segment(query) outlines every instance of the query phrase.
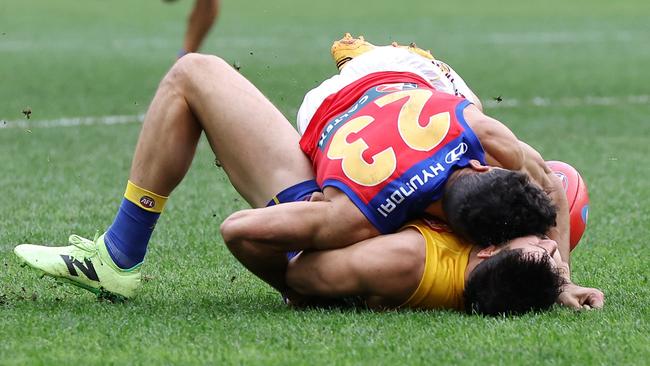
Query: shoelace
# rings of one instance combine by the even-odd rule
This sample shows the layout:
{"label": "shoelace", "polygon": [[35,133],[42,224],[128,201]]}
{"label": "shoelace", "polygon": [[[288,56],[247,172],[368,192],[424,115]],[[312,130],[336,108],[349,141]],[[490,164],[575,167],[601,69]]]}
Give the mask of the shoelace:
{"label": "shoelace", "polygon": [[69,239],[69,243],[78,248],[86,252],[88,252],[91,254],[88,256],[83,256],[86,258],[92,258],[96,256],[99,260],[103,266],[103,261],[99,253],[98,247],[96,244],[96,242],[99,237],[99,233],[97,231],[92,241],[88,239],[82,237],[75,234],[70,235]]}

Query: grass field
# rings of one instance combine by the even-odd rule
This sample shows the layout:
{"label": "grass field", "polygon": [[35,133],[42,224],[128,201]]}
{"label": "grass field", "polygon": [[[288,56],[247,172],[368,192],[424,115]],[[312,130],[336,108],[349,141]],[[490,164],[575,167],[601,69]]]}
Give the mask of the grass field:
{"label": "grass field", "polygon": [[[452,65],[484,100],[487,113],[505,122],[549,160],[562,160],[578,167],[589,186],[591,198],[589,226],[581,244],[573,253],[573,278],[577,283],[602,288],[608,298],[604,311],[578,312],[558,308],[548,313],[514,318],[487,319],[448,312],[291,311],[270,288],[245,271],[228,253],[219,235],[218,224],[229,214],[246,206],[214,163],[208,144],[202,143],[193,167],[170,201],[154,235],[144,270],[147,279],[138,298],[122,305],[97,301],[91,294],[41,278],[19,266],[11,250],[21,242],[65,243],[70,232],[90,237],[110,225],[123,192],[139,128],[138,115],[144,113],[157,84],[172,63],[181,42],[190,1],[175,3],[125,1],[17,0],[0,2],[0,329],[0,364],[151,364],[352,365],[435,364],[647,365],[650,359],[650,248],[646,240],[650,235],[650,77],[650,4],[643,0],[621,2],[552,0],[536,5],[520,1],[487,2],[379,1],[223,1],[221,18],[203,49],[236,64],[292,121],[304,92],[336,71],[328,55],[331,42],[348,30],[378,43],[415,41]],[[125,123],[108,125],[106,116],[124,116]],[[90,125],[61,127],[79,117]],[[28,107],[33,113],[28,121],[21,112]]]}

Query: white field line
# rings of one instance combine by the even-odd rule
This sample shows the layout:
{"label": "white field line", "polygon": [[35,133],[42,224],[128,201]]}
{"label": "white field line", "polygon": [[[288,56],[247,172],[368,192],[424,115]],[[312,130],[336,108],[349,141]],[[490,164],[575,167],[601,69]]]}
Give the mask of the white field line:
{"label": "white field line", "polygon": [[572,107],[595,106],[614,106],[630,104],[650,104],[650,95],[630,95],[628,96],[597,96],[553,98],[542,97],[538,96],[528,100],[521,100],[515,98],[511,99],[506,96],[502,96],[500,102],[491,98],[487,101],[484,97],[483,103],[486,108],[505,108],[528,107]]}
{"label": "white field line", "polygon": [[110,125],[134,123],[141,123],[144,119],[144,114],[138,115],[118,115],[108,116],[62,118],[49,120],[30,120],[0,121],[0,129],[5,128],[19,128],[23,129],[38,128],[70,127],[77,126]]}
{"label": "white field line", "polygon": [[[549,98],[543,97],[533,97],[532,99],[522,100],[503,96],[501,102],[491,99],[483,101],[484,106],[489,109],[494,108],[543,107],[568,107],[572,108],[576,107],[595,106],[613,106],[635,104],[646,104],[650,105],[650,95],[631,95],[629,96],[612,96],[598,97],[594,96],[580,97]],[[62,118],[49,120],[26,120],[28,119],[10,121],[0,120],[0,129],[22,128],[20,129],[43,128],[68,127],[80,126],[109,125],[136,123],[141,123],[144,119],[144,114],[138,115],[119,115],[109,116]]]}
{"label": "white field line", "polygon": [[[481,44],[577,44],[612,42],[621,43],[635,43],[644,42],[647,38],[647,33],[633,30],[606,31],[592,30],[573,32],[569,31],[527,32],[495,32],[478,35],[474,35],[469,40],[466,34],[451,36],[454,42],[456,37],[459,42]],[[160,37],[150,37],[142,38],[134,37],[113,39],[107,42],[89,44],[85,38],[60,39],[56,40],[48,39],[14,39],[10,33],[0,44],[0,51],[13,52],[34,51],[41,52],[45,49],[68,50],[107,50],[138,50],[167,49],[177,47],[177,41],[173,39]],[[283,37],[259,36],[253,37],[230,37],[218,40],[220,47],[240,49],[254,48],[273,49],[286,45],[286,41]],[[313,44],[318,47],[331,44],[334,39],[324,38],[315,38]]]}

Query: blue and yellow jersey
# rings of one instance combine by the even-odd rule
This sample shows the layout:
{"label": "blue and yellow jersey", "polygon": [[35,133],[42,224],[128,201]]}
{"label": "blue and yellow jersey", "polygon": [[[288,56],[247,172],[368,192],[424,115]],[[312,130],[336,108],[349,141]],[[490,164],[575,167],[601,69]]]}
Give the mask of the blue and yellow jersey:
{"label": "blue and yellow jersey", "polygon": [[467,267],[472,246],[463,242],[454,234],[423,220],[418,220],[406,224],[405,228],[415,228],[424,236],[426,244],[426,258],[424,271],[417,289],[401,307],[428,309],[444,308],[461,310],[463,306],[463,294],[465,282],[465,271]]}

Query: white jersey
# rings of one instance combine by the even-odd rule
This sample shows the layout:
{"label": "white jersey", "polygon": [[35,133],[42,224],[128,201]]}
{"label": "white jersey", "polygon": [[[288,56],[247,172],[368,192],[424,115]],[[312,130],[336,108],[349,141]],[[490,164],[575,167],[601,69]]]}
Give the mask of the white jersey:
{"label": "white jersey", "polygon": [[299,133],[303,134],[316,111],[328,96],[337,92],[357,80],[369,74],[383,71],[408,72],[417,74],[438,90],[449,94],[467,98],[473,103],[479,104],[474,95],[462,78],[450,67],[442,61],[429,59],[404,49],[391,46],[381,46],[354,58],[345,65],[340,73],[326,80],[306,94],[297,115],[297,126]]}

